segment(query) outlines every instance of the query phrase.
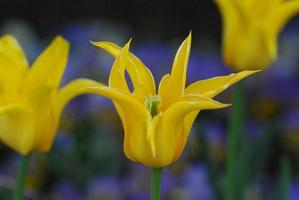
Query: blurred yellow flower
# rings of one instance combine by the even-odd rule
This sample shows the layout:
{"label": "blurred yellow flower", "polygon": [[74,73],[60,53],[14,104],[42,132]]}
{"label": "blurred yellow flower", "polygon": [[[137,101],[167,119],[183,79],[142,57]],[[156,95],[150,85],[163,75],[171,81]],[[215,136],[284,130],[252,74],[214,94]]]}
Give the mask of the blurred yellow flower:
{"label": "blurred yellow flower", "polygon": [[[93,42],[94,45],[102,48],[116,58],[110,73],[109,82],[109,87],[103,85],[83,89],[84,92],[90,92],[105,96],[112,100],[122,121],[124,129],[124,152],[129,159],[149,167],[164,167],[176,161],[180,156],[185,146],[190,130],[195,119],[200,110],[217,109],[229,106],[210,99],[233,84],[249,75],[253,74],[256,71],[245,71],[240,73],[196,82],[185,88],[186,75],[191,44],[191,33],[179,48],[175,57],[171,73],[164,76],[161,81],[157,93],[154,79],[150,71],[139,59],[129,52],[129,43],[122,48],[110,42]],[[127,72],[131,80],[133,87],[132,89],[128,86],[125,74]]]}
{"label": "blurred yellow flower", "polygon": [[6,35],[0,38],[0,125],[0,139],[6,144],[21,154],[25,155],[33,151],[42,152],[48,151],[51,147],[57,128],[62,109],[71,98],[82,93],[76,91],[78,87],[94,85],[95,83],[89,80],[79,80],[80,84],[78,84],[78,80],[72,83],[60,90],[58,88],[67,63],[69,48],[69,43],[59,35],[37,59],[29,70],[26,57],[22,49],[15,38],[9,35]]}
{"label": "blurred yellow flower", "polygon": [[299,0],[215,0],[221,12],[223,21],[223,57],[226,64],[238,71],[248,69],[263,69],[272,63],[277,58],[277,39],[280,32],[289,19],[299,12]]}

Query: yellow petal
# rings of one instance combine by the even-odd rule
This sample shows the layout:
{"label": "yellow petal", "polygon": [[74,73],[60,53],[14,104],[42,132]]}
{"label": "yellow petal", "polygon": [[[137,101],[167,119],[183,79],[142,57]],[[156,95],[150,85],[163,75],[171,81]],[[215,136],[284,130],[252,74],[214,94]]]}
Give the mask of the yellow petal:
{"label": "yellow petal", "polygon": [[177,52],[174,61],[171,74],[170,76],[167,75],[163,77],[160,83],[159,88],[158,94],[162,99],[161,110],[164,110],[170,105],[176,101],[184,94],[185,85],[186,81],[186,76],[188,65],[189,56],[191,47],[191,31],[189,35],[189,36],[184,40]]}
{"label": "yellow petal", "polygon": [[[103,96],[108,98],[112,100],[120,106],[125,110],[129,112],[140,111],[146,110],[144,106],[136,99],[133,96],[126,93],[120,90],[108,87],[98,82],[96,86],[88,87],[81,87],[80,89],[74,90],[73,95],[76,94],[95,94]],[[73,88],[75,84],[76,85],[78,84],[80,85],[81,80],[77,80],[77,81],[72,82],[64,88],[64,92],[68,92],[68,88]],[[147,110],[147,114],[145,114],[150,116],[150,114]],[[60,91],[63,92],[63,89]]]}
{"label": "yellow petal", "polygon": [[[130,40],[124,47],[123,49],[119,49],[119,47],[112,43],[98,43],[101,47],[109,52],[113,52],[112,55],[118,54],[114,63],[112,67],[111,72],[109,78],[109,87],[116,88],[121,90],[130,96],[130,92],[125,78],[125,69],[127,68],[130,76],[133,83],[134,89],[134,95],[141,103],[145,101],[144,100],[146,93],[142,94],[143,90],[142,85],[140,79],[140,74],[139,70],[143,68],[143,66],[136,67],[136,58],[133,54],[129,54],[129,50]],[[141,138],[145,137],[145,133],[146,127],[149,122],[150,121],[149,116],[145,118],[138,115],[139,112],[135,113],[131,113],[118,103],[113,101],[115,107],[121,119],[123,126],[125,134],[124,135],[124,151],[127,157],[133,161],[137,162],[138,156],[136,153],[138,151],[139,153],[144,151],[136,150],[138,147],[133,144],[141,144],[140,139]],[[133,120],[137,118],[139,122],[137,123]],[[145,109],[140,107],[143,112]],[[138,133],[139,137],[134,136]],[[132,143],[134,146],[132,149],[131,146]],[[132,61],[129,60],[130,56]],[[145,122],[146,119],[148,122]]]}
{"label": "yellow petal", "polygon": [[23,155],[27,154],[32,150],[34,141],[34,128],[35,122],[33,113],[28,107],[20,105],[8,105],[0,108],[0,125],[1,129],[0,136],[1,140],[7,145],[16,151]]}
{"label": "yellow petal", "polygon": [[260,71],[258,70],[254,71],[244,71],[226,76],[215,77],[210,79],[202,80],[194,83],[187,87],[185,93],[188,94],[199,94],[207,97],[212,98],[220,93],[235,83],[245,78],[250,75],[251,75],[255,73]]}
{"label": "yellow petal", "polygon": [[55,137],[58,123],[58,119],[54,115],[54,107],[58,90],[57,88],[52,86],[46,85],[37,85],[32,87],[28,88],[21,93],[19,98],[22,103],[23,104],[31,108],[32,112],[34,113],[35,121],[36,122],[34,132],[35,130],[35,136],[33,145],[32,150],[38,152],[48,152],[51,148],[53,141]]}
{"label": "yellow petal", "polygon": [[25,54],[23,50],[17,41],[13,36],[9,35],[6,35],[0,38],[0,53],[5,55],[15,63],[15,70],[17,70],[21,73],[23,73],[27,70],[28,66],[28,62],[26,58]]}
{"label": "yellow petal", "polygon": [[[68,101],[77,95],[87,93],[100,95],[111,99],[116,106],[119,115],[122,121],[124,129],[124,151],[127,157],[133,161],[139,162],[143,162],[142,158],[146,159],[146,155],[151,155],[151,157],[147,156],[148,160],[153,157],[150,149],[146,134],[151,121],[151,116],[149,112],[145,108],[135,97],[127,93],[117,89],[108,87],[100,83],[92,82],[84,80],[76,80],[71,83],[61,90],[60,94],[58,97],[59,102],[58,110]],[[95,86],[87,86],[93,84]]]}
{"label": "yellow petal", "polygon": [[[251,13],[254,9],[255,13],[263,14],[267,13],[267,11],[271,10],[278,6],[280,5],[278,4],[284,3],[282,2],[286,0],[262,0],[264,1],[256,0],[247,0],[246,5],[248,8],[248,10],[251,10]],[[241,0],[240,2],[242,2]]]}
{"label": "yellow petal", "polygon": [[34,85],[41,84],[51,85],[55,87],[59,86],[66,66],[68,57],[69,49],[69,44],[63,37],[57,36],[52,42],[42,53],[36,60],[31,68],[28,72],[25,80],[24,87],[30,87]]}
{"label": "yellow petal", "polygon": [[[144,100],[147,96],[156,94],[155,83],[152,75],[148,68],[143,64],[143,62],[134,55],[131,53],[129,53],[128,60],[125,67],[128,72],[133,84],[134,88],[134,95],[138,97],[141,101],[145,101]],[[121,47],[113,43],[107,42],[93,42],[92,44],[105,50],[113,56],[116,57],[118,56],[121,50]]]}
{"label": "yellow petal", "polygon": [[[128,59],[130,40],[120,51],[116,48],[118,54],[112,67],[111,72],[109,78],[109,87],[119,89],[128,94],[130,94],[130,90],[129,90],[127,82],[125,78],[125,66],[129,66],[131,76],[134,87],[138,82],[141,74],[137,71],[138,69],[132,61],[131,64],[127,65]],[[116,109],[122,121],[125,133],[124,138],[124,150],[127,157],[132,160],[136,162],[136,156],[134,153],[129,146],[131,138],[135,141],[135,137],[129,137],[132,133],[131,125],[137,121],[133,122],[132,123],[132,119],[138,119],[135,117],[130,117],[131,114],[126,112],[125,109],[115,102],[113,102]],[[137,90],[134,91],[134,96],[138,98],[142,103],[144,100],[144,95],[140,94],[135,94],[139,91]],[[139,117],[141,126],[137,125],[133,130],[140,130],[143,124],[143,119]],[[141,87],[136,87],[142,92],[143,92]],[[103,43],[104,47],[107,43]],[[142,138],[142,132],[138,132],[141,133]],[[110,49],[109,47],[106,48]]]}
{"label": "yellow petal", "polygon": [[[184,120],[184,130],[187,132],[189,132],[191,129],[194,121],[199,112],[199,110],[195,110],[197,111],[193,111],[186,115],[185,119]],[[206,101],[211,101],[211,99],[205,96],[204,96],[197,94],[186,94],[188,95],[184,95],[181,99],[183,101],[199,101],[197,102]],[[230,106],[230,104],[225,104],[217,102],[213,102],[216,104],[219,104],[220,107],[223,107]],[[214,101],[213,99],[212,101]]]}
{"label": "yellow petal", "polygon": [[6,35],[0,38],[0,93],[7,95],[1,98],[2,101],[4,97],[8,101],[15,98],[15,96],[18,92],[19,86],[23,79],[24,75],[28,68],[28,64],[24,53],[22,49],[14,37],[9,35]]}
{"label": "yellow petal", "polygon": [[[222,108],[227,106],[226,104],[222,104],[211,99],[203,97],[199,102],[197,97],[195,101],[179,101],[170,106],[162,115],[160,114],[153,119],[160,118],[155,122],[159,124],[154,124],[153,120],[153,125],[155,128],[154,136],[151,137],[155,139],[149,142],[154,142],[153,146],[155,146],[156,157],[146,164],[147,166],[154,167],[163,167],[168,165],[178,159],[182,152],[185,146],[190,130],[185,128],[185,124],[186,116],[193,112],[199,112],[199,110],[208,109],[217,109]],[[185,98],[188,99],[188,97]]]}
{"label": "yellow petal", "polygon": [[127,60],[130,42],[130,40],[119,53],[119,54],[115,60],[115,61],[112,67],[109,78],[109,85],[110,87],[119,89],[124,91],[130,93],[127,82],[125,76],[125,67]]}
{"label": "yellow petal", "polygon": [[77,79],[72,81],[58,91],[58,92],[55,103],[55,117],[56,115],[58,119],[61,113],[61,112],[68,102],[70,101],[77,96],[88,93],[81,89],[92,87],[101,86],[103,86],[101,84],[95,81],[87,79]]}
{"label": "yellow petal", "polygon": [[267,34],[265,37],[267,43],[270,47],[270,50],[274,58],[275,56],[276,58],[277,50],[277,39],[278,35],[289,20],[297,14],[299,13],[299,1],[295,0],[297,1],[287,1],[282,3],[274,9],[270,10],[266,17],[263,21],[262,26],[264,26],[265,31]]}
{"label": "yellow petal", "polygon": [[1,99],[0,101],[4,101],[8,102],[14,99],[18,93],[20,84],[22,80],[21,75],[16,69],[16,66],[14,62],[6,56],[2,54],[0,54],[0,89]]}
{"label": "yellow petal", "polygon": [[168,89],[171,88],[171,78],[170,74],[165,74],[161,79],[158,90],[158,94],[161,98],[162,100],[160,105],[159,106],[159,110],[163,111],[166,110],[170,103],[171,102],[170,99],[167,99],[167,95],[171,92],[170,91],[172,92],[173,90]]}
{"label": "yellow petal", "polygon": [[[242,30],[244,26],[242,26],[242,20],[240,19],[246,19],[248,18],[243,16],[239,9],[242,7],[238,7],[236,1],[219,0],[215,0],[215,2],[219,9],[221,14],[223,30],[222,39],[222,50],[223,58],[225,62],[226,65],[231,66],[235,66],[235,52],[237,52],[238,46],[241,42],[240,35],[242,35],[244,30]],[[245,23],[244,24],[249,24],[247,23],[249,22]]]}

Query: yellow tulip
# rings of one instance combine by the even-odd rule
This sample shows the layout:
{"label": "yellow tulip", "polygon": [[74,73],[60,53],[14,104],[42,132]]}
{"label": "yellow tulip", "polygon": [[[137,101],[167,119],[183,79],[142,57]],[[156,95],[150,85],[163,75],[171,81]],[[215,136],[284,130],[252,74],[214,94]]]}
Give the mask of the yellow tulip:
{"label": "yellow tulip", "polygon": [[[109,86],[101,85],[88,88],[83,88],[80,92],[88,92],[106,96],[112,100],[122,121],[124,132],[124,151],[126,156],[131,160],[142,164],[149,167],[164,167],[176,161],[180,156],[185,146],[190,130],[195,119],[200,110],[225,108],[229,104],[223,104],[211,99],[213,97],[221,92],[233,84],[249,75],[253,74],[256,71],[246,71],[236,74],[204,80],[196,82],[185,88],[186,74],[191,44],[191,33],[179,48],[175,57],[171,73],[164,76],[161,81],[157,93],[155,82],[149,69],[135,56],[129,52],[129,42],[122,48],[113,43],[107,42],[94,42],[93,44],[105,50],[116,58],[111,70],[109,81]],[[125,76],[125,72],[127,72],[132,82],[133,86],[132,92],[129,88]]]}
{"label": "yellow tulip", "polygon": [[215,0],[216,3],[221,11],[223,23],[223,55],[224,61],[228,66],[237,70],[254,69],[263,69],[272,63],[277,58],[277,39],[280,32],[289,19],[299,12],[299,0],[219,0]]}
{"label": "yellow tulip", "polygon": [[37,59],[33,64],[31,68],[28,67],[28,63],[25,54],[15,38],[9,34],[0,38],[0,139],[6,144],[21,154],[26,155],[31,152],[46,152],[51,148],[58,124],[61,112],[66,103],[75,96],[82,93],[76,91],[78,87],[91,86],[97,84],[89,80],[76,80],[60,90],[59,86],[67,61],[69,49],[69,43],[61,37],[58,36],[49,46]]}

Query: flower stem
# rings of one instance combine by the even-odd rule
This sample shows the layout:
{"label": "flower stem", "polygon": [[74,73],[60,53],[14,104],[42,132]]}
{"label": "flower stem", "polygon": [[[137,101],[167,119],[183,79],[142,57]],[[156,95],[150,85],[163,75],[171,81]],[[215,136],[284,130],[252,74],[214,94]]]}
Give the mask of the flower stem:
{"label": "flower stem", "polygon": [[24,189],[26,177],[27,175],[29,162],[30,158],[30,154],[27,155],[23,156],[22,156],[19,168],[18,173],[16,188],[14,194],[14,200],[22,200],[23,198]]}
{"label": "flower stem", "polygon": [[226,195],[226,200],[237,200],[241,198],[240,196],[242,192],[238,189],[239,185],[238,186],[237,167],[238,153],[242,145],[244,132],[245,114],[245,100],[244,102],[245,91],[244,82],[240,82],[234,89],[232,102],[233,104],[231,116],[230,120],[230,124],[228,136],[228,143],[227,158],[226,162],[227,166],[227,172]]}
{"label": "flower stem", "polygon": [[152,168],[151,186],[151,200],[160,200],[160,190],[161,180],[161,176],[162,168]]}

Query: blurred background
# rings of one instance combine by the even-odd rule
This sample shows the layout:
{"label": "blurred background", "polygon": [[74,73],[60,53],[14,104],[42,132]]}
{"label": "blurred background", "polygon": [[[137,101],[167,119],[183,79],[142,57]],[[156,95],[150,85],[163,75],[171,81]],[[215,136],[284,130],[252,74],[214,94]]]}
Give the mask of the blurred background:
{"label": "blurred background", "polygon": [[[71,42],[71,51],[62,86],[74,78],[85,77],[106,83],[114,59],[103,51],[92,46],[89,41],[107,40],[122,45],[132,37],[131,51],[141,59],[153,73],[157,81],[170,70],[176,50],[192,29],[193,39],[187,79],[189,84],[197,80],[231,73],[232,71],[223,65],[221,59],[221,21],[218,10],[212,1],[191,0],[187,1],[136,1],[85,0],[81,3],[55,0],[37,1],[22,1],[12,0],[0,2],[0,34],[13,34],[18,39],[31,63],[58,33]],[[26,198],[32,200],[149,200],[150,170],[126,159],[122,150],[123,134],[121,123],[111,102],[98,96],[87,95],[76,98],[65,109],[57,136],[51,152],[44,154],[35,154],[31,162],[29,176],[27,182]],[[279,58],[275,64],[260,74],[246,80],[246,130],[245,137],[240,145],[240,158],[237,168],[245,200],[254,200],[277,199],[283,184],[288,184],[288,195],[291,200],[299,200],[299,28],[299,17],[292,19],[279,38]],[[225,184],[225,165],[227,142],[227,132],[231,107],[221,110],[201,112],[194,125],[186,148],[182,157],[174,164],[163,171],[162,192],[162,200],[206,200],[223,199]],[[13,190],[20,155],[0,143],[0,199],[9,199]],[[223,102],[231,102],[231,89],[217,98]]]}

